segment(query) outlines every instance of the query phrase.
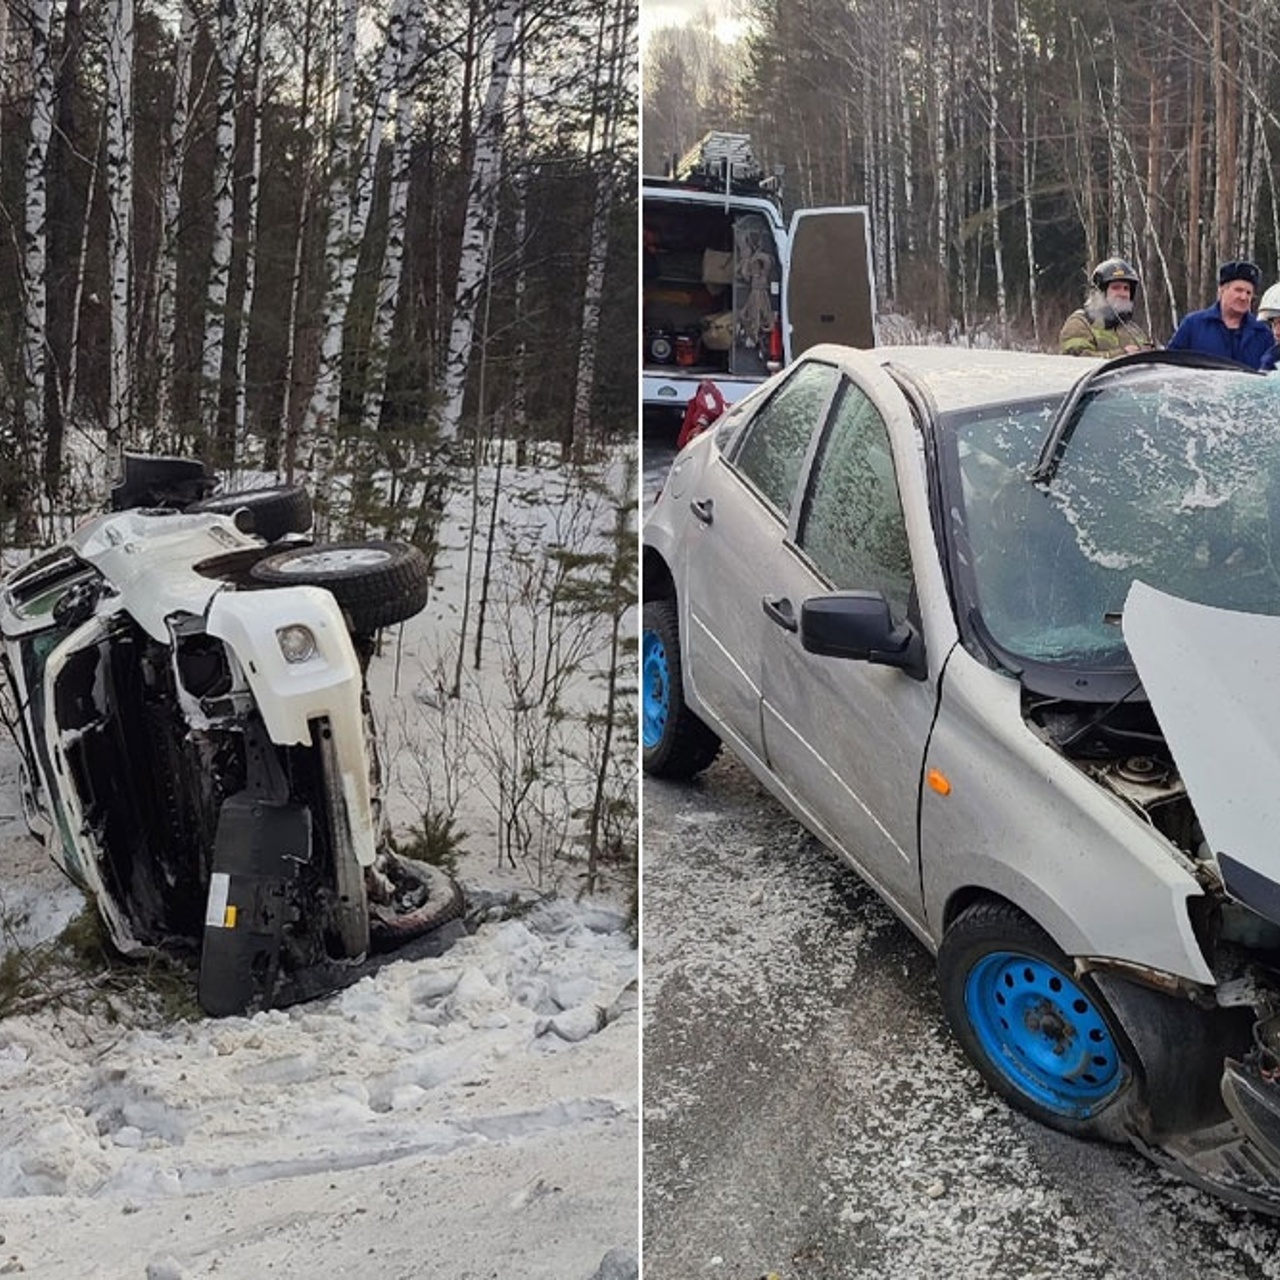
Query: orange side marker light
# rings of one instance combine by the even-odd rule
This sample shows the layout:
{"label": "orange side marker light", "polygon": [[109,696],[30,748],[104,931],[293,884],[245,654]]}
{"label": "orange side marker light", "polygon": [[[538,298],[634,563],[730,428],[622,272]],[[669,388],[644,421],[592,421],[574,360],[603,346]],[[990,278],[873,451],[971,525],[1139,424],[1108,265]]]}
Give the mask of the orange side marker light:
{"label": "orange side marker light", "polygon": [[943,773],[936,769],[930,769],[927,775],[927,783],[934,791],[943,796],[949,795],[951,791],[951,783]]}

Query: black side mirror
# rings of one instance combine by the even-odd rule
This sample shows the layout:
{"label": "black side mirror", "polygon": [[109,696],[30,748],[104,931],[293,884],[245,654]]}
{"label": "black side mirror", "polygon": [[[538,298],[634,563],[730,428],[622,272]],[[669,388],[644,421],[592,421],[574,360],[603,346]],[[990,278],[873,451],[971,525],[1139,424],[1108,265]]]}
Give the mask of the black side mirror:
{"label": "black side mirror", "polygon": [[800,605],[799,640],[806,651],[822,656],[858,660],[899,668],[914,679],[923,680],[927,674],[923,637],[910,623],[895,624],[883,593],[870,591],[846,591],[808,598]]}

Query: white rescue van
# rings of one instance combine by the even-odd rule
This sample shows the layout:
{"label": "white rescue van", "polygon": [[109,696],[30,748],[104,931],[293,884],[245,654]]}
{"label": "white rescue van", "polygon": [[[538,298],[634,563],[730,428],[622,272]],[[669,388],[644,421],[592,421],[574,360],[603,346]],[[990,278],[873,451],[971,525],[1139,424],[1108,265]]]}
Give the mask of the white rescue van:
{"label": "white rescue van", "polygon": [[776,370],[819,342],[834,342],[865,348],[875,347],[874,286],[868,210],[864,207],[803,209],[784,222],[775,180],[762,174],[745,134],[709,133],[676,165],[673,176],[642,180],[643,254],[642,382],[644,407],[665,406],[682,411],[703,378],[713,380],[729,403],[736,402]]}

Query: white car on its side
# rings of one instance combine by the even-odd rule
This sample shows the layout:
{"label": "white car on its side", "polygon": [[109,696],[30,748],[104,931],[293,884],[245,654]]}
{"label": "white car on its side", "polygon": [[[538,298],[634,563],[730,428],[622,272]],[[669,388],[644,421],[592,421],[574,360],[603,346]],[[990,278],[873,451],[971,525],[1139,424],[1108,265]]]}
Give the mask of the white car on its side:
{"label": "white car on its side", "polygon": [[200,1005],[211,1014],[239,1013],[307,997],[353,980],[377,953],[429,935],[441,947],[456,934],[441,927],[462,915],[458,888],[437,870],[389,852],[380,820],[379,771],[365,681],[378,629],[417,614],[427,599],[429,564],[417,548],[394,542],[312,544],[310,500],[303,489],[284,486],[221,494],[201,463],[185,459],[129,457],[110,512],[88,521],[64,543],[14,570],[0,588],[0,639],[23,751],[23,802],[29,827],[96,904],[116,948],[129,955],[160,948],[198,960]]}

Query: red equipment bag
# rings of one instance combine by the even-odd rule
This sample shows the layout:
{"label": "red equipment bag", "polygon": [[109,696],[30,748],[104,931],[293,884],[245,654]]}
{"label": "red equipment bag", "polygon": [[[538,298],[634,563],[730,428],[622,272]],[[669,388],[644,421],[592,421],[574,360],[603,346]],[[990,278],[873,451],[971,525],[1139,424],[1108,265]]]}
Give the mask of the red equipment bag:
{"label": "red equipment bag", "polygon": [[700,382],[696,391],[688,403],[677,440],[677,450],[681,449],[690,441],[707,429],[724,413],[728,406],[721,392],[713,381],[705,379]]}

